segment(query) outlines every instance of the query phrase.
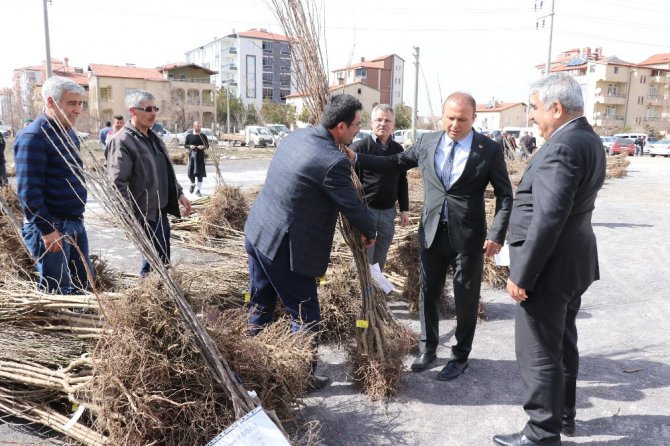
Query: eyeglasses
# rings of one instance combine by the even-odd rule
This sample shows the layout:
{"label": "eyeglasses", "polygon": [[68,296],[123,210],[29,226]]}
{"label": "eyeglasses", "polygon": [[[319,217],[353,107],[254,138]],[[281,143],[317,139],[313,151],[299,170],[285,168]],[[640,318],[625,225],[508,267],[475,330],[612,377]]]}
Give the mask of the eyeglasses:
{"label": "eyeglasses", "polygon": [[383,118],[380,118],[371,120],[373,122],[379,124],[389,124],[395,122],[392,120],[387,119]]}
{"label": "eyeglasses", "polygon": [[136,110],[141,110],[147,112],[153,112],[151,111],[159,112],[159,107],[155,106],[148,106],[143,108],[141,107],[132,107]]}

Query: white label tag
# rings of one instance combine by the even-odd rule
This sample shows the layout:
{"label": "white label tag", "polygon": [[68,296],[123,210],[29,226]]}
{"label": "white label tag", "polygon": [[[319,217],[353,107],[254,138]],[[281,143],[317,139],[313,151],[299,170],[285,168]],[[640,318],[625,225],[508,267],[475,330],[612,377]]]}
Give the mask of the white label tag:
{"label": "white label tag", "polygon": [[267,415],[263,409],[259,406],[238,420],[221,433],[214,438],[207,446],[291,446],[283,434]]}

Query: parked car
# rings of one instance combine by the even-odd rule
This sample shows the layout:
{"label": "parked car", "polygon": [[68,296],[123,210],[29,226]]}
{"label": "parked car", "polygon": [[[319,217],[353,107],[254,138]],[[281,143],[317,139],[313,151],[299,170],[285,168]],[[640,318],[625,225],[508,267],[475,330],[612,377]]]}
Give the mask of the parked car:
{"label": "parked car", "polygon": [[643,147],[643,154],[648,154],[649,150],[647,144],[651,139],[655,140],[655,138],[650,138],[647,134],[641,133],[632,132],[630,133],[622,133],[614,134],[614,138],[624,138],[631,139],[634,143],[637,138],[644,137],[645,144]]}
{"label": "parked car", "polygon": [[664,139],[666,140],[661,140],[648,143],[646,147],[649,149],[649,153],[651,157],[660,156],[666,157],[670,156],[670,139]]}
{"label": "parked car", "polygon": [[612,145],[611,149],[610,154],[615,155],[623,153],[627,153],[630,156],[634,156],[636,151],[636,147],[634,141],[634,140],[626,138],[617,138]]}
{"label": "parked car", "polygon": [[245,144],[251,147],[265,147],[268,145],[273,144],[273,136],[271,132],[266,127],[262,126],[246,126],[245,129]]}
{"label": "parked car", "polygon": [[[406,147],[412,144],[411,135],[411,129],[403,129],[401,130],[396,130],[393,134],[393,140]],[[429,130],[421,129],[416,129],[416,140],[424,133],[428,133],[432,131]]]}
{"label": "parked car", "polygon": [[276,148],[281,141],[290,131],[286,125],[282,124],[268,124],[266,127],[270,132],[272,134],[273,144]]}
{"label": "parked car", "polygon": [[365,138],[365,137],[373,135],[372,131],[370,130],[359,130],[354,137],[352,142],[355,142]]}
{"label": "parked car", "polygon": [[172,133],[168,130],[164,129],[161,138],[165,144],[166,146],[173,145],[178,145],[179,143],[179,139],[177,134]]}
{"label": "parked car", "polygon": [[87,140],[90,135],[89,133],[83,132],[76,130],[76,133],[78,137],[82,140]]}
{"label": "parked car", "polygon": [[[211,145],[212,144],[218,144],[218,140],[214,134],[212,133],[211,129],[205,128],[201,129],[202,134],[206,135]],[[192,128],[184,132],[177,134],[178,144],[181,145],[185,144],[186,135],[194,133]]]}
{"label": "parked car", "polygon": [[604,149],[606,154],[610,154],[611,153],[611,149],[614,142],[617,138],[616,138],[612,136],[600,136],[601,139],[603,144]]}

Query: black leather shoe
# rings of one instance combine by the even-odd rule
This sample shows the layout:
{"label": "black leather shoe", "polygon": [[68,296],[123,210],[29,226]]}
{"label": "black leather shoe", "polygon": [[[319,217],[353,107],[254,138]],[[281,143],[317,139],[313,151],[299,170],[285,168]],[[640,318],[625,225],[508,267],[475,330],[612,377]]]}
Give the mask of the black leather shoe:
{"label": "black leather shoe", "polygon": [[432,352],[428,352],[422,354],[416,358],[416,360],[412,364],[410,369],[414,372],[420,372],[426,370],[430,364],[434,362],[437,358],[436,353]]}
{"label": "black leather shoe", "polygon": [[321,375],[315,375],[317,374],[313,375],[312,376],[309,391],[313,391],[322,389],[328,385],[329,385],[331,381],[329,377]]}
{"label": "black leather shoe", "polygon": [[575,419],[563,419],[562,422],[562,428],[561,433],[566,436],[571,437],[575,435],[576,430],[576,426]]}
{"label": "black leather shoe", "polygon": [[540,446],[561,446],[560,438],[554,441],[535,442],[527,438],[524,434],[520,433],[514,433],[516,434],[500,435],[495,435],[493,438],[493,442],[499,445],[504,446],[531,446],[535,445]]}
{"label": "black leather shoe", "polygon": [[195,185],[191,185],[189,188],[189,193],[193,193],[195,189]]}
{"label": "black leather shoe", "polygon": [[458,361],[452,358],[447,364],[437,375],[437,379],[444,381],[452,380],[463,374],[469,366],[469,362],[467,359],[464,361]]}

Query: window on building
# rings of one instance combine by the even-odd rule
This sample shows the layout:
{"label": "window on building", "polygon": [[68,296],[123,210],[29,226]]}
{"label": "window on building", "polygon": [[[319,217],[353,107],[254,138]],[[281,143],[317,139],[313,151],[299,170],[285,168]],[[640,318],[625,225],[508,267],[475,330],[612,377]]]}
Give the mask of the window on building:
{"label": "window on building", "polygon": [[609,84],[608,87],[607,94],[611,96],[616,96],[618,91],[618,88],[616,84]]}
{"label": "window on building", "polygon": [[366,78],[367,76],[367,72],[366,68],[359,68],[355,70],[355,77]]}
{"label": "window on building", "polygon": [[200,105],[200,92],[196,89],[188,89],[187,94],[187,104],[190,105]]}
{"label": "window on building", "polygon": [[186,80],[186,74],[180,74],[180,79],[182,80]]}
{"label": "window on building", "polygon": [[281,74],[280,77],[280,85],[283,87],[290,86],[291,82],[291,75],[289,74]]}
{"label": "window on building", "polygon": [[281,59],[280,64],[281,71],[282,70],[286,70],[290,71],[291,69],[291,60],[289,59]]}
{"label": "window on building", "polygon": [[290,95],[290,89],[280,89],[280,96],[281,100],[285,100],[288,95]]}
{"label": "window on building", "polygon": [[112,99],[112,87],[110,86],[108,87],[101,87],[100,90],[100,100],[103,101],[108,101]]}
{"label": "window on building", "polygon": [[619,72],[619,67],[615,66],[613,69],[614,74],[618,74]]}
{"label": "window on building", "polygon": [[345,77],[345,73],[341,71],[340,71],[336,73],[336,78],[339,79],[344,79]]}
{"label": "window on building", "polygon": [[263,73],[262,76],[263,83],[264,85],[271,84],[269,85],[273,84],[274,80],[274,74],[272,73]]}
{"label": "window on building", "polygon": [[264,56],[262,60],[263,64],[263,70],[270,71],[273,69],[273,57],[270,57]]}
{"label": "window on building", "polygon": [[246,98],[256,98],[256,55],[246,55]]}
{"label": "window on building", "polygon": [[273,51],[273,42],[271,41],[263,41],[262,44],[262,48],[264,53],[272,53]]}
{"label": "window on building", "polygon": [[262,91],[263,93],[263,99],[272,100],[273,98],[273,88],[268,88],[264,87]]}
{"label": "window on building", "polygon": [[280,50],[282,55],[286,55],[290,54],[290,48],[288,43],[282,43],[281,46],[281,50]]}

